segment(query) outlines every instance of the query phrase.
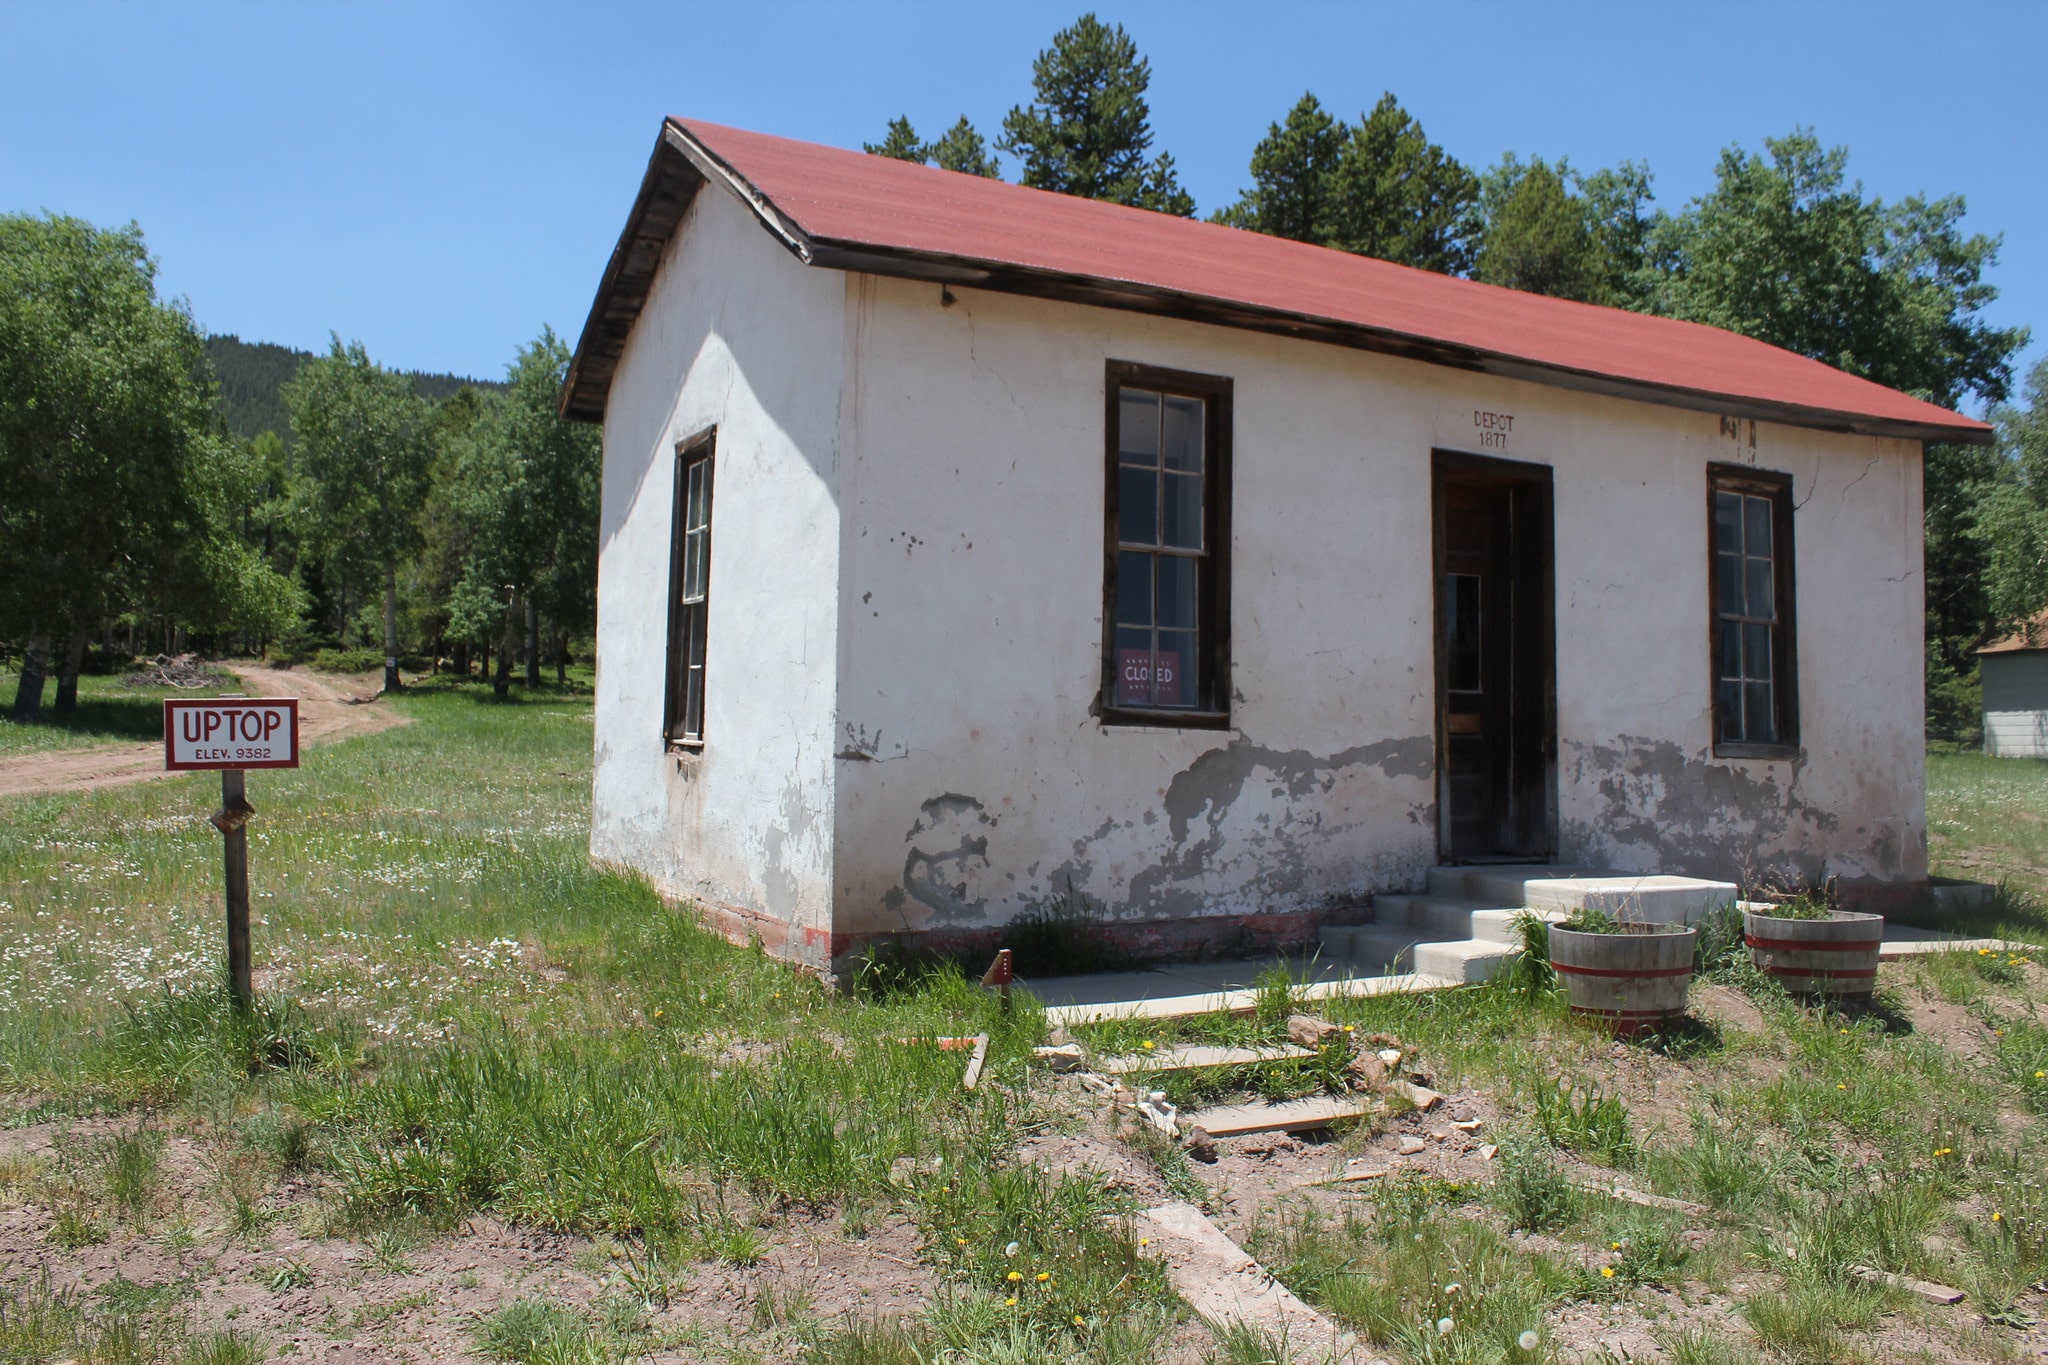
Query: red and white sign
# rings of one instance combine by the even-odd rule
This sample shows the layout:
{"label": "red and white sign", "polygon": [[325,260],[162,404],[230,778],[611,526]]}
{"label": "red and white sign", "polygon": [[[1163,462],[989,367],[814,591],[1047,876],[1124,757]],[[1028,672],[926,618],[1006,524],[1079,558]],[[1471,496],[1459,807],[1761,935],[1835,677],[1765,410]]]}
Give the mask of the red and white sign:
{"label": "red and white sign", "polygon": [[1119,651],[1117,704],[1141,706],[1182,704],[1182,685],[1178,651],[1161,651],[1157,653],[1140,649],[1123,649]]}
{"label": "red and white sign", "polygon": [[163,704],[166,769],[236,769],[293,768],[299,765],[298,699],[236,699],[168,700]]}

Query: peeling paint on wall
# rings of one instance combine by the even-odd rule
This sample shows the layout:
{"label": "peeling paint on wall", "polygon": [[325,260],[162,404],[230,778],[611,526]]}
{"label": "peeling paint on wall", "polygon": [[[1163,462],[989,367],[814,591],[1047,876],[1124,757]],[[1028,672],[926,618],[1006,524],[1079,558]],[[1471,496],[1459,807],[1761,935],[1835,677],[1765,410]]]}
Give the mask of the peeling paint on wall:
{"label": "peeling paint on wall", "polygon": [[920,814],[904,836],[909,847],[901,882],[908,895],[937,912],[937,923],[977,923],[984,919],[988,899],[981,884],[989,869],[989,834],[1001,817],[989,815],[979,799],[948,792],[921,803]]}

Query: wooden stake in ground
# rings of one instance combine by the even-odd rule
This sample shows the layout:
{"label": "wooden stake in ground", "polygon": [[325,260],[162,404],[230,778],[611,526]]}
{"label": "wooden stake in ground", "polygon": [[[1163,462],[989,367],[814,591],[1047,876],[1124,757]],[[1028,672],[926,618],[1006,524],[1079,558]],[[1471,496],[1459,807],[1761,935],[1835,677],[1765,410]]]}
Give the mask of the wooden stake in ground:
{"label": "wooden stake in ground", "polygon": [[224,836],[224,857],[227,969],[231,998],[236,1009],[245,1012],[253,1007],[253,995],[249,915],[248,859],[246,825],[255,812],[245,799],[245,775],[240,769],[222,770],[222,807],[210,819]]}
{"label": "wooden stake in ground", "polygon": [[222,806],[210,819],[224,836],[224,889],[227,972],[231,1000],[236,1011],[246,1012],[253,1007],[252,958],[249,921],[247,822],[255,812],[246,800],[245,771],[250,768],[294,768],[299,766],[298,701],[225,697],[206,701],[169,700],[163,706],[166,770],[220,770],[222,783]]}

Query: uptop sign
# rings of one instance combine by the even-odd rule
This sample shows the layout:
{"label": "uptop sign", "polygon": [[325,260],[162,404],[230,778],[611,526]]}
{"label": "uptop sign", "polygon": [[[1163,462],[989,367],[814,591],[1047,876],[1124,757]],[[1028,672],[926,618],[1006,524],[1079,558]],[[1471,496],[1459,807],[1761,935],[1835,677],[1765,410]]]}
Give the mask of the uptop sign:
{"label": "uptop sign", "polygon": [[256,699],[224,698],[203,700],[165,700],[164,705],[164,735],[167,770],[291,768],[299,766],[298,699]]}

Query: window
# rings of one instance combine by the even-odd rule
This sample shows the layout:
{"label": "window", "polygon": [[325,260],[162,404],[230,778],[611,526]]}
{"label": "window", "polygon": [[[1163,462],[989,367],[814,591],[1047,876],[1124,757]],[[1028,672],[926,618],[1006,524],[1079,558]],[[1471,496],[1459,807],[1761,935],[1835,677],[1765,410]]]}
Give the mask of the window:
{"label": "window", "polygon": [[677,446],[672,542],[667,693],[664,723],[664,736],[671,745],[701,746],[704,738],[704,689],[715,431]]}
{"label": "window", "polygon": [[1216,727],[1227,725],[1230,380],[1110,362],[1108,373],[1104,684],[1099,712],[1111,722]]}
{"label": "window", "polygon": [[1715,753],[1725,756],[1782,756],[1796,749],[1797,731],[1791,483],[1789,477],[1718,465],[1709,470],[1712,564]]}

